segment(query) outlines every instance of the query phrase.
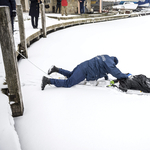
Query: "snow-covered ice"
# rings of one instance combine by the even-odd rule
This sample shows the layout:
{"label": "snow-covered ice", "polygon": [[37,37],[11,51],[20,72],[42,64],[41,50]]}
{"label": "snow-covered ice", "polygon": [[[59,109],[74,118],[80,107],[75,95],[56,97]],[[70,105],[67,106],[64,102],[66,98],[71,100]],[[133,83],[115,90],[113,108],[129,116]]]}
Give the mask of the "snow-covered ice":
{"label": "snow-covered ice", "polygon": [[[149,28],[150,24],[150,16],[145,16],[141,17],[131,18],[85,25],[77,26],[68,28],[49,34],[47,38],[43,38],[29,47],[28,50],[29,59],[23,59],[18,63],[25,111],[23,116],[15,118],[15,128],[19,137],[22,150],[50,150],[48,149],[57,150],[121,150],[150,150],[150,122],[149,118],[150,110],[150,96],[142,95],[144,96],[126,94],[113,89],[109,89],[105,87],[100,87],[81,85],[77,85],[71,88],[57,88],[53,86],[47,86],[43,92],[40,87],[42,76],[45,75],[52,64],[65,69],[71,70],[80,63],[97,55],[106,54],[118,57],[119,61],[118,67],[122,72],[135,74],[144,74],[150,78],[149,63],[149,38],[150,32]],[[27,21],[26,30],[28,36],[31,29],[32,29],[29,21]],[[2,86],[2,80],[5,76],[0,68],[0,81]],[[49,77],[56,78],[62,78],[61,75],[54,73]],[[8,98],[1,94],[0,94],[3,100]],[[2,103],[4,111],[8,112],[4,106]],[[29,60],[38,67],[32,65],[28,60]],[[55,19],[50,19],[52,24]],[[109,75],[110,80],[114,78]],[[7,143],[11,144],[9,138]],[[0,139],[4,138],[0,134]],[[0,119],[4,120],[3,115]],[[3,148],[6,144],[2,144]],[[3,65],[0,62],[0,67]]]}
{"label": "snow-covered ice", "polygon": [[[21,150],[20,144],[19,141],[18,136],[14,128],[14,119],[12,117],[12,113],[9,105],[8,98],[8,97],[0,92],[0,150]],[[3,63],[2,61],[1,48],[0,51],[0,88],[2,88],[4,87],[3,84],[5,76]]]}

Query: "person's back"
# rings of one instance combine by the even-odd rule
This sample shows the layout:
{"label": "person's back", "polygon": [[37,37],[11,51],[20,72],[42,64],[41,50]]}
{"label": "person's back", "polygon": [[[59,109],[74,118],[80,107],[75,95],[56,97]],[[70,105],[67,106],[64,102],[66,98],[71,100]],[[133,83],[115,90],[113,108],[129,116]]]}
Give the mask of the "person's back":
{"label": "person's back", "polygon": [[63,6],[67,6],[68,5],[67,0],[61,0],[61,5]]}
{"label": "person's back", "polygon": [[112,56],[111,58],[109,55],[100,55],[98,56],[97,56],[89,60],[82,63],[81,62],[81,67],[84,72],[87,76],[87,81],[94,80],[96,80],[100,78],[105,77],[106,80],[108,78],[107,75],[108,73],[109,75],[109,73],[118,79],[125,78],[129,77],[127,75],[122,73],[116,66],[118,62],[118,59],[117,58]]}

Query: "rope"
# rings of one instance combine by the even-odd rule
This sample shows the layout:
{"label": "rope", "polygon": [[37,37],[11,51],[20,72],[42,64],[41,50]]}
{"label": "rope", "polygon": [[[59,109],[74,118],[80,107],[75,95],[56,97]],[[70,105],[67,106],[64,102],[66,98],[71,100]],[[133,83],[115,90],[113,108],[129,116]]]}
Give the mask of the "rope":
{"label": "rope", "polygon": [[36,65],[33,63],[23,55],[19,52],[17,50],[17,53],[21,55],[23,58],[28,60],[28,62],[29,62],[38,69],[47,75],[48,74]]}

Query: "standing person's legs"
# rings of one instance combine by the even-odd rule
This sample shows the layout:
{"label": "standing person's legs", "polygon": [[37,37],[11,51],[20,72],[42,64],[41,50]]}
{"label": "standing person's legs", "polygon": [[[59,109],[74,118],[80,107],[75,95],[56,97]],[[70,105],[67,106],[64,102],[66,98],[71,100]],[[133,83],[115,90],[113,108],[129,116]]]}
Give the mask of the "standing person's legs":
{"label": "standing person's legs", "polygon": [[56,7],[56,14],[58,9],[58,4]]}
{"label": "standing person's legs", "polygon": [[61,6],[61,13],[63,17],[64,14],[64,6]]}
{"label": "standing person's legs", "polygon": [[33,28],[35,28],[34,21],[34,16],[31,16],[31,23]]}
{"label": "standing person's legs", "polygon": [[65,6],[65,15],[67,16],[68,15],[67,12],[67,6]]}
{"label": "standing person's legs", "polygon": [[50,84],[52,84],[56,86],[57,87],[71,87],[79,83],[85,79],[85,76],[83,72],[80,67],[81,66],[77,66],[73,71],[71,75],[68,79],[64,80],[56,79],[50,79]]}
{"label": "standing person's legs", "polygon": [[59,5],[59,13],[61,13],[61,5]]}
{"label": "standing person's legs", "polygon": [[80,3],[80,14],[82,14],[82,3]]}
{"label": "standing person's legs", "polygon": [[38,17],[35,17],[35,28],[39,27],[38,26]]}

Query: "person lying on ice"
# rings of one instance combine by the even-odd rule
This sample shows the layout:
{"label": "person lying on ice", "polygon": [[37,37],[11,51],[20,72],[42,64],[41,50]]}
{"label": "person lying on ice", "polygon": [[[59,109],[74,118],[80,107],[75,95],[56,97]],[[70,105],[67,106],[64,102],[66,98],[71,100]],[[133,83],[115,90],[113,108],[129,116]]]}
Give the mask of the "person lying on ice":
{"label": "person lying on ice", "polygon": [[72,72],[53,66],[48,70],[48,75],[49,75],[54,72],[57,72],[67,77],[68,78],[63,80],[61,79],[54,79],[43,76],[42,80],[41,89],[44,90],[44,89],[47,84],[51,84],[56,86],[57,87],[71,87],[77,84],[86,79],[88,81],[93,81],[103,77],[104,77],[106,81],[108,78],[107,74],[111,73],[110,74],[118,79],[127,78],[128,78],[128,76],[127,74],[123,74],[116,66],[118,63],[118,59],[115,57],[111,57],[108,55],[99,55],[78,65],[74,69]]}

